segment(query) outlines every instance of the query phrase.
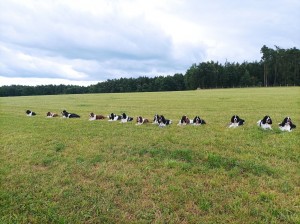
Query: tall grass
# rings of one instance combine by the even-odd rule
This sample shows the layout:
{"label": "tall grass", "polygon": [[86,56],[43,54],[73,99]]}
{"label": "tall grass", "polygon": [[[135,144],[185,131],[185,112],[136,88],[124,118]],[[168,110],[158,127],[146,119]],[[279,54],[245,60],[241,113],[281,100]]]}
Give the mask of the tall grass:
{"label": "tall grass", "polygon": [[[72,95],[0,98],[1,151],[0,164],[0,223],[299,223],[299,171],[300,87],[291,88],[260,88],[207,90],[176,92],[109,94]],[[151,119],[155,113],[163,114],[174,122],[171,126],[160,128],[152,124],[137,126],[132,123],[121,124],[117,122],[97,121],[88,121],[89,112],[106,115],[113,112],[118,114],[124,112],[133,117],[140,115]],[[203,126],[180,126],[176,125],[182,115],[194,116],[199,115],[208,123]],[[46,118],[46,111],[59,112],[64,109],[80,114],[81,119]],[[286,116],[290,116],[298,127],[291,133],[278,131],[277,124]],[[263,131],[256,126],[256,122],[266,114],[270,115],[274,122],[272,131]],[[226,128],[232,114],[237,114],[247,121],[245,125],[235,129]],[[31,109],[37,113],[37,117],[26,117],[25,109]]]}

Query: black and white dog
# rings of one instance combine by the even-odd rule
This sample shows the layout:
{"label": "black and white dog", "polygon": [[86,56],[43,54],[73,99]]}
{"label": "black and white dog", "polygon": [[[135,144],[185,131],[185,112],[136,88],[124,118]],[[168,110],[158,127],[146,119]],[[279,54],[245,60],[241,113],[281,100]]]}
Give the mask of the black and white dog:
{"label": "black and white dog", "polygon": [[153,120],[152,124],[159,124],[159,122],[160,116],[157,114],[155,114]]}
{"label": "black and white dog", "polygon": [[294,130],[296,127],[296,125],[292,123],[292,121],[290,117],[285,117],[283,121],[281,122],[283,123],[279,123],[279,129],[282,131],[286,131],[291,132],[293,128]]}
{"label": "black and white dog", "polygon": [[183,115],[181,119],[180,119],[178,124],[176,125],[186,125],[193,124],[193,120],[191,120],[185,115]]}
{"label": "black and white dog", "polygon": [[163,116],[165,115],[161,115],[160,117],[159,115],[159,121],[158,119],[159,127],[162,127],[172,124],[172,120],[167,119]]}
{"label": "black and white dog", "polygon": [[111,113],[111,114],[107,116],[109,120],[107,121],[115,121],[123,119],[122,118],[122,116],[114,114],[115,113]]}
{"label": "black and white dog", "polygon": [[149,120],[146,118],[141,117],[143,116],[138,116],[136,119],[136,123],[137,121],[136,125],[141,125],[147,123],[149,123]]}
{"label": "black and white dog", "polygon": [[51,112],[47,112],[46,115],[48,118],[58,117],[58,114],[56,113]]}
{"label": "black and white dog", "polygon": [[127,116],[125,113],[122,114],[121,123],[127,123],[125,122],[133,121],[133,117],[131,117]]}
{"label": "black and white dog", "polygon": [[196,116],[193,120],[193,125],[201,125],[206,124],[206,122],[198,116]]}
{"label": "black and white dog", "polygon": [[231,119],[231,121],[229,125],[229,128],[235,127],[233,128],[243,125],[245,122],[245,120],[241,119],[238,115],[233,115]]}
{"label": "black and white dog", "polygon": [[36,114],[36,113],[30,110],[26,110],[25,113],[26,111],[27,116],[35,116]]}
{"label": "black and white dog", "polygon": [[265,115],[263,119],[258,121],[257,124],[258,126],[265,130],[268,129],[272,130],[271,124],[272,126],[272,120],[270,116],[269,115]]}
{"label": "black and white dog", "polygon": [[63,110],[61,113],[64,119],[65,118],[80,118],[80,116],[76,114],[67,112],[66,110]]}

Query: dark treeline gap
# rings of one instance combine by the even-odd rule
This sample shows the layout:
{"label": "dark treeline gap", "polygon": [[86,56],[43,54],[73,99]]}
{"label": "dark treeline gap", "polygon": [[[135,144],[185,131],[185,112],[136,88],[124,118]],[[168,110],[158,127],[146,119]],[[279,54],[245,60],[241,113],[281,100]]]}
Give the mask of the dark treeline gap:
{"label": "dark treeline gap", "polygon": [[158,76],[151,78],[147,77],[111,79],[103,82],[85,87],[73,85],[48,85],[30,86],[18,85],[4,86],[0,87],[0,96],[17,96],[40,95],[72,94],[93,93],[110,93],[135,92],[175,91],[213,88],[253,87],[258,86],[300,86],[300,50],[296,48],[285,49],[275,46],[275,49],[269,48],[264,45],[261,49],[262,56],[261,61],[237,63],[226,62],[224,65],[213,61],[194,64],[187,70],[185,74],[175,74],[172,76]]}

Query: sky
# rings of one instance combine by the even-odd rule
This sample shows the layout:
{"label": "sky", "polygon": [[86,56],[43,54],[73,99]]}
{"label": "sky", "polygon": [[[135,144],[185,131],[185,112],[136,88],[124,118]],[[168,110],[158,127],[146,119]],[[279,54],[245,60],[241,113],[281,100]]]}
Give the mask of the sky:
{"label": "sky", "polygon": [[152,77],[161,75],[165,76],[180,73],[184,74],[193,64],[210,61],[223,63],[227,62],[252,62],[261,60],[260,48],[264,45],[273,49],[275,45],[283,48],[300,48],[300,0],[213,0],[209,1],[203,0],[45,0],[0,0],[0,86],[17,84],[22,85],[70,84],[86,86],[110,79],[127,78],[136,78],[142,76]]}

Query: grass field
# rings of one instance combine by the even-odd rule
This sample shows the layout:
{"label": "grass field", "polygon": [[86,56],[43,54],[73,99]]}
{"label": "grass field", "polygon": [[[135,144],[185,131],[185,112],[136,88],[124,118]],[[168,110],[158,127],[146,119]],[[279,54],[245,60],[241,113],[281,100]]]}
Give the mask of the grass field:
{"label": "grass field", "polygon": [[[0,223],[300,223],[300,133],[300,87],[289,88],[259,88],[206,90],[175,92],[77,95],[18,97],[0,98],[0,123],[1,127],[0,164]],[[89,112],[106,115],[112,112],[119,114],[124,111],[130,116],[142,115],[151,119],[156,112],[174,121],[171,126],[160,128],[152,124],[137,126],[133,123],[125,123],[101,121],[88,121]],[[177,126],[178,120],[185,114],[191,117],[199,115],[206,120],[207,124],[203,126]],[[81,119],[46,118],[46,112],[50,111],[59,113],[64,109],[81,115]],[[291,116],[297,127],[293,132],[281,132],[276,125],[286,116]],[[268,113],[273,120],[273,131],[263,131],[256,126],[256,122]],[[244,126],[234,129],[225,127],[235,113],[247,121]],[[31,109],[38,114],[34,117],[26,117],[25,109]]]}

